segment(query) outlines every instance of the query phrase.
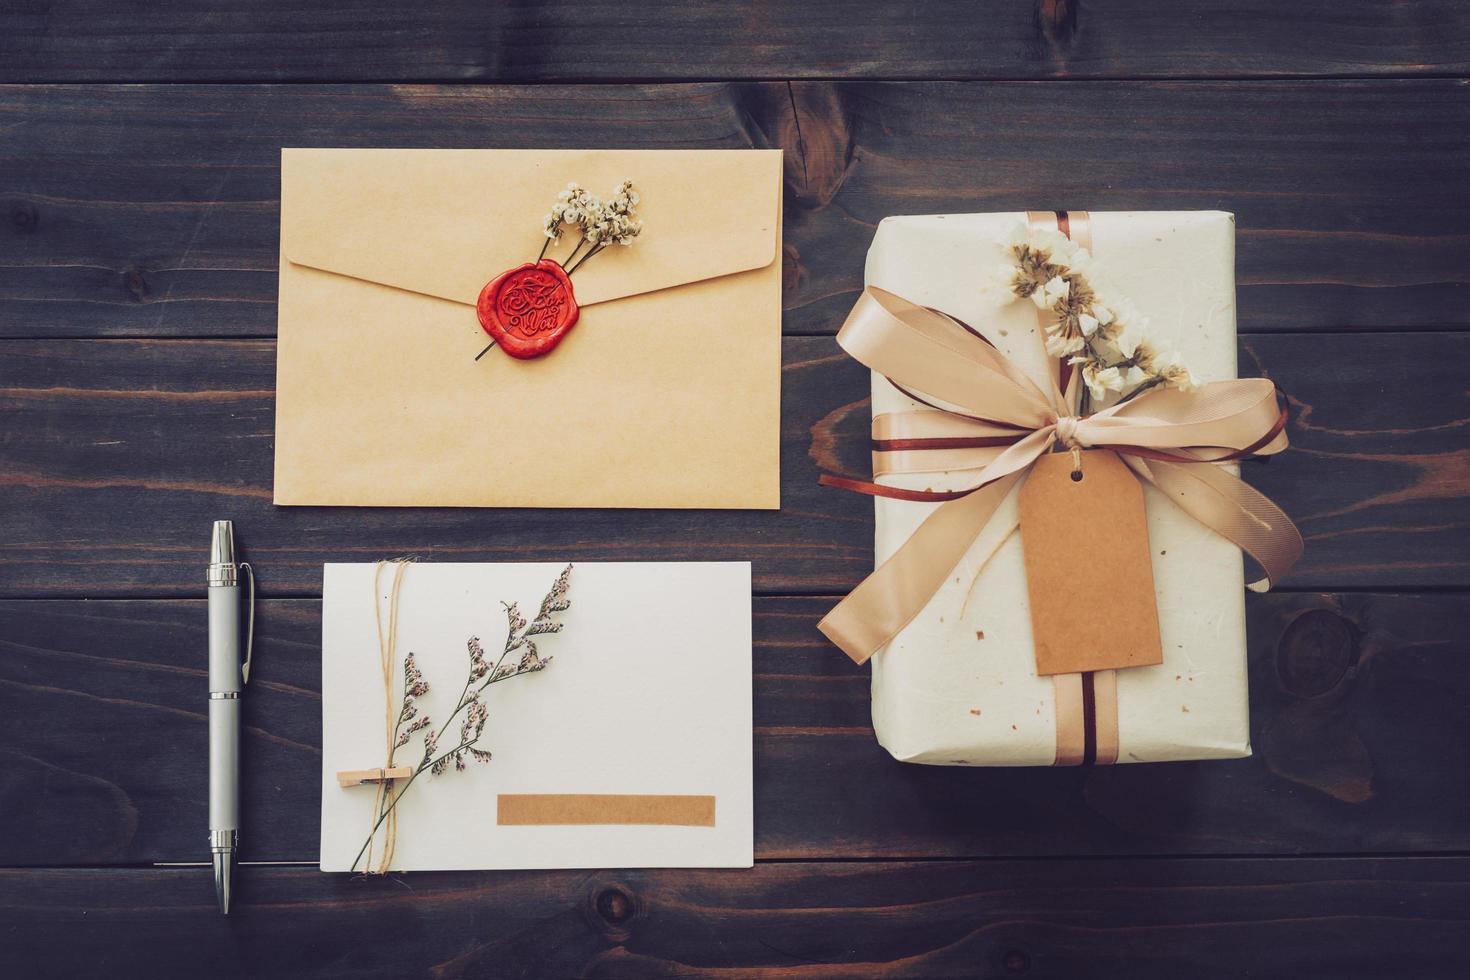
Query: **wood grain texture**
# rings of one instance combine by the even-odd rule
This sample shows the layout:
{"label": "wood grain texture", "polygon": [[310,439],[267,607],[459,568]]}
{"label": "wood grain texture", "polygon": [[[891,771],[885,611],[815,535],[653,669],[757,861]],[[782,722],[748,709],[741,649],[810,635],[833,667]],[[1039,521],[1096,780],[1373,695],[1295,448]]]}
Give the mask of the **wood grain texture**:
{"label": "wood grain texture", "polygon": [[[0,362],[0,596],[197,596],[201,556],[212,519],[230,517],[268,595],[320,595],[321,563],[415,553],[437,560],[754,560],[754,588],[761,594],[827,594],[849,590],[872,570],[872,505],[867,498],[815,485],[821,470],[865,474],[868,466],[868,374],[826,337],[792,337],[784,342],[781,511],[596,511],[433,509],[278,508],[272,505],[274,347],[272,341],[10,341]],[[1470,356],[1470,334],[1251,336],[1242,345],[1242,372],[1276,378],[1293,401],[1292,450],[1267,464],[1247,463],[1243,475],[1294,516],[1307,538],[1306,555],[1286,584],[1296,588],[1420,588],[1470,585],[1470,487],[1462,365]]]}
{"label": "wood grain texture", "polygon": [[[0,928],[5,976],[607,976],[1464,977],[1470,957],[1469,643],[1470,536],[1465,387],[1470,233],[1470,6],[1456,0],[1348,4],[1330,0],[899,0],[895,1],[455,0],[403,6],[372,0],[16,0],[0,6],[0,83],[0,101],[0,521]],[[821,613],[872,566],[870,503],[813,485],[818,468],[866,472],[867,376],[828,340],[857,294],[872,228],[887,214],[1036,208],[1221,209],[1237,213],[1241,372],[1275,377],[1291,395],[1293,451],[1244,475],[1295,514],[1309,541],[1292,593],[1248,599],[1253,748],[1250,760],[1078,770],[958,770],[900,765],[873,742],[866,671],[855,670],[814,631]],[[270,501],[280,146],[783,148],[785,165],[783,508],[780,514],[276,509]],[[315,860],[320,796],[320,563],[416,552],[435,559],[755,559],[756,870],[421,874],[369,881],[293,867],[244,867],[234,916],[216,915],[206,869],[125,866],[205,857],[203,528],[233,516],[265,589],[257,672],[245,705],[245,857]]]}
{"label": "wood grain texture", "polygon": [[1237,213],[1240,324],[1242,332],[1470,326],[1465,253],[1470,244],[1470,197],[1453,192],[1470,181],[1470,100],[1461,79],[1407,81],[996,83],[777,83],[567,87],[283,86],[0,86],[0,337],[267,336],[274,334],[278,241],[279,151],[282,146],[522,147],[547,146],[785,148],[785,330],[797,334],[834,333],[860,288],[863,260],[875,224],[889,214],[1079,207],[1097,210],[1222,208]]}
{"label": "wood grain texture", "polygon": [[1470,16],[1455,0],[1346,4],[1325,0],[1173,0],[1108,0],[945,0],[873,2],[738,0],[721,4],[658,0],[630,4],[596,0],[540,0],[536,3],[459,1],[415,5],[331,0],[309,4],[273,0],[230,6],[209,0],[82,0],[63,4],[14,0],[0,14],[0,81],[142,81],[273,80],[398,81],[547,81],[798,77],[925,78],[1342,75],[1463,73],[1470,69]]}
{"label": "wood grain texture", "polygon": [[[870,726],[868,671],[855,668],[814,629],[832,598],[760,599],[755,605],[754,697],[757,857],[764,859],[816,859],[1098,855],[1370,853],[1470,851],[1470,787],[1463,767],[1445,763],[1470,753],[1470,675],[1461,627],[1470,617],[1470,596],[1354,594],[1251,597],[1248,616],[1254,757],[1238,761],[1115,766],[1092,769],[966,769],[899,764],[877,746]],[[11,601],[0,606],[0,865],[101,865],[200,860],[206,853],[205,611],[202,600]],[[244,703],[242,854],[247,860],[317,860],[320,802],[320,609],[317,600],[270,600],[261,605],[252,683]]]}
{"label": "wood grain texture", "polygon": [[1336,978],[1455,978],[1470,950],[1470,860],[1447,858],[774,864],[747,871],[428,873],[372,880],[297,868],[246,867],[239,875],[239,903],[228,919],[214,912],[206,869],[0,870],[0,929],[7,935],[7,967],[28,978],[89,976],[102,964],[159,977],[485,977],[710,978],[1001,977],[1176,978],[1328,976]]}

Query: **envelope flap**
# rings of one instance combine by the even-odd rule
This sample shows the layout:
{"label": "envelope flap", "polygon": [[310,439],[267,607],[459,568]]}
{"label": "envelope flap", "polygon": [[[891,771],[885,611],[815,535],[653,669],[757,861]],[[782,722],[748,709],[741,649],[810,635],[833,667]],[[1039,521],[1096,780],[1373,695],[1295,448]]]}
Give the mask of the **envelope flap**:
{"label": "envelope flap", "polygon": [[[638,212],[646,227],[633,246],[611,246],[574,272],[574,289],[582,306],[763,267],[775,260],[779,234],[781,169],[780,150],[512,150],[286,149],[282,151],[282,252],[293,263],[471,305],[485,284],[504,270],[536,258],[544,241],[543,219],[558,192],[573,180],[604,199],[625,179],[632,179],[642,199]],[[569,229],[547,252],[547,258],[563,259],[579,236]]]}

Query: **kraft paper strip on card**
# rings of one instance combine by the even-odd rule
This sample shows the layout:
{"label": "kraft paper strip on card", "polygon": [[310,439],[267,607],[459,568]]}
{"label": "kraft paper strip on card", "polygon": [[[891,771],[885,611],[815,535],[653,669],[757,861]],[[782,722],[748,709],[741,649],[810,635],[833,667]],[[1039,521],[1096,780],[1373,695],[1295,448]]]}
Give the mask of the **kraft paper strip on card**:
{"label": "kraft paper strip on card", "polygon": [[596,794],[500,794],[497,798],[497,823],[502,826],[577,825],[653,825],[715,827],[715,797],[707,795]]}

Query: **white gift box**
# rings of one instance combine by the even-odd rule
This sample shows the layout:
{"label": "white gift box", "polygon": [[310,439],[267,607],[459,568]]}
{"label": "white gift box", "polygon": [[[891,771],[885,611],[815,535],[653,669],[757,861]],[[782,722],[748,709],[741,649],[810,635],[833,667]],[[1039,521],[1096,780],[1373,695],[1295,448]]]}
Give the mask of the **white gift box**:
{"label": "white gift box", "polygon": [[[944,765],[1053,765],[1057,755],[1057,704],[1053,678],[1037,676],[1020,535],[1014,532],[996,549],[994,539],[1013,525],[1016,503],[1014,491],[937,594],[873,661],[873,722],[880,744],[902,761]],[[1242,556],[1236,546],[1191,518],[1151,486],[1144,487],[1164,663],[1117,671],[1118,763],[1238,757],[1250,755]],[[1092,212],[1092,251],[1111,294],[1127,298],[1145,318],[1156,347],[1174,349],[1202,383],[1237,377],[1233,216],[1223,212]],[[996,291],[983,288],[1006,258],[1004,241],[1026,213],[904,216],[882,220],[868,254],[865,281],[970,324],[1039,382],[1052,369],[1042,349],[1036,309],[1030,302],[998,303]],[[876,563],[884,563],[938,504],[876,497]],[[873,414],[925,410],[876,373],[871,384]],[[911,488],[958,489],[974,474],[945,473],[885,477],[882,482]],[[1107,578],[1106,554],[1078,571],[1078,589]]]}

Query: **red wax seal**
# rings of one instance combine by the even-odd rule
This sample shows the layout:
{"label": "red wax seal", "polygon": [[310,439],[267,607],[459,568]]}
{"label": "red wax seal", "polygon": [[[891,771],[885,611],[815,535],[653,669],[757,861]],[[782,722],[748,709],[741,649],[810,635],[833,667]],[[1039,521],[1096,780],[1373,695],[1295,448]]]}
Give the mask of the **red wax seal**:
{"label": "red wax seal", "polygon": [[488,283],[481,292],[477,304],[478,317],[484,330],[511,356],[523,359],[535,358],[551,351],[575,325],[579,314],[570,279],[560,264],[549,258],[507,270]]}

